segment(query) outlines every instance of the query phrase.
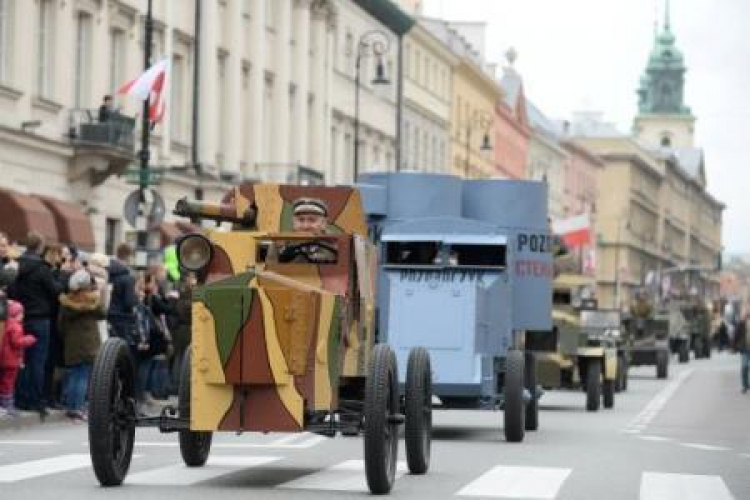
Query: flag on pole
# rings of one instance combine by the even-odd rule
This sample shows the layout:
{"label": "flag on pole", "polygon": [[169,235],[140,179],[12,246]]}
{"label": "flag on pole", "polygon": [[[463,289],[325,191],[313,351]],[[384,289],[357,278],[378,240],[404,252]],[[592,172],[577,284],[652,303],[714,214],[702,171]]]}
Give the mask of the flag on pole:
{"label": "flag on pole", "polygon": [[553,233],[561,237],[566,245],[571,248],[582,247],[591,243],[591,239],[590,218],[588,213],[586,213],[561,220],[553,221],[552,226]]}
{"label": "flag on pole", "polygon": [[118,94],[124,94],[133,96],[142,101],[149,99],[149,119],[153,125],[163,119],[166,109],[166,105],[164,91],[167,86],[169,63],[169,58],[165,58],[148,68],[142,75],[137,78],[126,83],[119,88]]}

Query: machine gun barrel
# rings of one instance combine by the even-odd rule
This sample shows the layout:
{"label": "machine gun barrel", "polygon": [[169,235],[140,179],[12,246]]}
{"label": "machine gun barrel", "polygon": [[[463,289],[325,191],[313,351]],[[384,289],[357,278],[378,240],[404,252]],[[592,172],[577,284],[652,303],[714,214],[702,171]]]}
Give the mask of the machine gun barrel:
{"label": "machine gun barrel", "polygon": [[218,222],[228,222],[249,228],[255,226],[256,222],[256,211],[251,207],[245,210],[243,214],[238,214],[236,207],[232,204],[219,204],[193,200],[182,198],[176,204],[173,213],[175,215],[188,218],[193,221],[202,220],[212,220]]}

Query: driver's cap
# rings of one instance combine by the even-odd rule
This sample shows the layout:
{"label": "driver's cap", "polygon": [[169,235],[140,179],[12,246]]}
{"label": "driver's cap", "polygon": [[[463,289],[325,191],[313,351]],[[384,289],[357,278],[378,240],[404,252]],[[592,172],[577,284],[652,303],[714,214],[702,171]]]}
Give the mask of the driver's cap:
{"label": "driver's cap", "polygon": [[314,198],[299,198],[293,202],[293,215],[312,214],[327,217],[328,215],[328,208],[324,201]]}

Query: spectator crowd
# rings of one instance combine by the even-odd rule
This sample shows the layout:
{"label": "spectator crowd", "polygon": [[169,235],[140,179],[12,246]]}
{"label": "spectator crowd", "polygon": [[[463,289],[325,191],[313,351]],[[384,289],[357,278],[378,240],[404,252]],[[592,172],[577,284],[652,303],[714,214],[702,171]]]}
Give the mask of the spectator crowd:
{"label": "spectator crowd", "polygon": [[37,412],[43,419],[52,410],[61,410],[74,422],[86,422],[88,385],[95,358],[101,345],[109,336],[122,338],[129,346],[137,372],[137,396],[139,412],[145,413],[178,390],[181,361],[190,341],[191,292],[196,282],[188,275],[180,275],[179,270],[156,265],[139,272],[129,266],[134,254],[131,246],[125,243],[118,246],[115,256],[83,252],[70,245],[47,244],[40,234],[31,231],[24,242],[23,253],[0,232],[0,418],[13,418],[19,410]]}

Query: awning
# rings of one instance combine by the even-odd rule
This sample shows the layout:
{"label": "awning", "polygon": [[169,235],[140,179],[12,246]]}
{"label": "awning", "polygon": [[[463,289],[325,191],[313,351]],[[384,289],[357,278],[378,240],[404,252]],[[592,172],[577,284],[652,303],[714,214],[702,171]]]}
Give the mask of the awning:
{"label": "awning", "polygon": [[35,195],[36,198],[40,199],[53,216],[57,230],[59,242],[67,244],[73,244],[80,249],[92,253],[95,249],[95,238],[91,222],[89,218],[80,207],[75,204],[59,200],[51,197],[39,195]]}
{"label": "awning", "polygon": [[0,188],[0,231],[5,232],[10,240],[16,242],[24,242],[29,232],[34,230],[46,238],[47,242],[58,242],[58,232],[53,215],[41,200],[33,196],[23,194],[12,190]]}

